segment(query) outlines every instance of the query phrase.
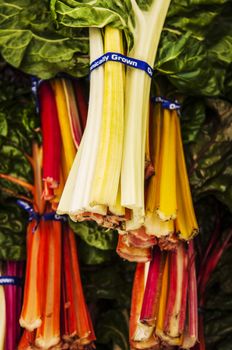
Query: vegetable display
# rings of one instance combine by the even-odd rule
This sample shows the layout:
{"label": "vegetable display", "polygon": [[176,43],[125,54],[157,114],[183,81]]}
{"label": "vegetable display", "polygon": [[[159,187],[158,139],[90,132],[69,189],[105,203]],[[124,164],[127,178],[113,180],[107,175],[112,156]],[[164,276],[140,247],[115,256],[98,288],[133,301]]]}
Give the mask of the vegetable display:
{"label": "vegetable display", "polygon": [[[230,344],[230,277],[226,271],[230,261],[228,248],[231,243],[231,114],[231,4],[229,0],[172,1],[150,0],[103,1],[54,0],[30,3],[26,0],[9,0],[1,5],[0,68],[2,72],[0,118],[0,206],[0,253],[2,261],[0,281],[1,306],[0,349],[35,349],[106,350],[167,349],[222,350]],[[35,76],[30,77],[10,67],[8,63],[22,71]],[[26,258],[25,275],[22,260]]]}

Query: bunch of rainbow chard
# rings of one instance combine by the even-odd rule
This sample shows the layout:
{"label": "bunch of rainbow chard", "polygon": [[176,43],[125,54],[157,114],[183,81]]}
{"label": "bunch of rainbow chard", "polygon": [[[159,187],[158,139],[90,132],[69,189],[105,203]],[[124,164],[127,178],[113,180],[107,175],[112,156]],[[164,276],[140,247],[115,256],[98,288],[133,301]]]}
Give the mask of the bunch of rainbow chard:
{"label": "bunch of rainbow chard", "polygon": [[155,106],[154,114],[149,121],[150,104],[149,100],[150,94],[151,76],[143,70],[123,65],[122,62],[106,61],[104,65],[95,64],[104,53],[107,58],[109,53],[125,54],[131,59],[139,59],[153,66],[161,32],[170,1],[162,1],[154,0],[148,10],[141,10],[135,1],[131,1],[135,19],[134,47],[128,51],[123,44],[123,34],[121,30],[108,26],[104,27],[104,39],[100,30],[96,28],[89,28],[90,46],[90,60],[97,68],[91,70],[88,117],[85,131],[62,194],[57,210],[58,214],[68,214],[74,221],[93,220],[105,227],[116,228],[121,235],[117,252],[122,256],[132,261],[148,261],[151,257],[151,247],[158,243],[163,249],[170,249],[177,243],[178,237],[184,240],[190,240],[198,230],[192,202],[186,169],[180,131],[180,123],[176,111],[161,110],[159,105]]}
{"label": "bunch of rainbow chard", "polygon": [[[81,91],[76,84],[65,79],[56,79],[50,82],[42,82],[39,87],[40,112],[42,121],[43,148],[36,143],[32,144],[32,156],[26,155],[33,169],[34,181],[33,185],[9,175],[3,175],[6,179],[26,188],[31,195],[29,198],[20,196],[18,203],[29,213],[29,221],[27,229],[27,257],[23,304],[19,320],[20,325],[25,329],[17,349],[62,349],[91,349],[94,345],[95,336],[83,292],[79,269],[77,249],[74,234],[69,228],[64,218],[57,217],[54,210],[59,200],[59,193],[70,169],[84,128],[86,115],[86,105],[84,101],[80,101]],[[77,100],[80,100],[79,110]]]}
{"label": "bunch of rainbow chard", "polygon": [[180,242],[175,250],[169,251],[162,251],[158,246],[154,248],[153,252],[152,261],[145,263],[138,263],[135,274],[132,296],[130,323],[130,341],[131,349],[160,349],[168,347],[173,348],[177,346],[184,349],[188,349],[194,346],[198,338],[197,294],[193,243],[191,241],[188,247],[184,243]]}

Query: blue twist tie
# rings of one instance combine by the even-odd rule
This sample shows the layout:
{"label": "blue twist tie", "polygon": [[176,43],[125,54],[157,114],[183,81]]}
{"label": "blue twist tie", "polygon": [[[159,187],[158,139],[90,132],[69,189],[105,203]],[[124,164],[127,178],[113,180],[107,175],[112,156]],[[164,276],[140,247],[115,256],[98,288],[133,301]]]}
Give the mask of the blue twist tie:
{"label": "blue twist tie", "polygon": [[14,276],[0,276],[0,285],[10,285],[21,286],[22,284],[22,278]]}
{"label": "blue twist tie", "polygon": [[157,97],[152,97],[152,102],[155,103],[161,103],[162,107],[165,109],[173,110],[177,110],[181,108],[180,102],[179,104],[178,101],[174,100],[176,101],[169,100],[159,96],[155,96]]}
{"label": "blue twist tie", "polygon": [[119,53],[113,52],[108,52],[106,53],[95,60],[90,64],[90,72],[91,72],[95,69],[104,64],[108,61],[118,62],[133,68],[142,70],[147,73],[151,78],[153,74],[153,69],[147,62],[129,57]]}
{"label": "blue twist tie", "polygon": [[35,219],[36,223],[32,231],[34,233],[38,227],[40,220],[49,221],[60,221],[67,222],[67,217],[56,214],[56,212],[44,213],[46,214],[40,215],[38,212],[34,211],[33,207],[28,203],[22,200],[16,200],[17,204],[29,214],[29,216],[28,221],[30,222]]}

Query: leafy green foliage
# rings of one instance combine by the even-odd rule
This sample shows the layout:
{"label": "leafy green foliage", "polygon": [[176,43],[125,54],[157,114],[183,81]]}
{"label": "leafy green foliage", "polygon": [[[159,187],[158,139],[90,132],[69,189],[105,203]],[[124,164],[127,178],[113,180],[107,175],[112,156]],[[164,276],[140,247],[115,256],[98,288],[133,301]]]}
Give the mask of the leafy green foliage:
{"label": "leafy green foliage", "polygon": [[1,33],[0,38],[0,48],[3,58],[14,67],[19,68],[25,72],[46,79],[54,76],[61,71],[75,76],[87,75],[88,58],[86,56],[88,53],[88,37],[85,31],[80,29],[56,28],[51,18],[49,7],[49,1],[45,0],[40,1],[18,0],[10,0],[6,1],[0,0],[1,11],[0,18]]}
{"label": "leafy green foliage", "polygon": [[4,205],[0,202],[0,260],[21,260],[25,259],[26,252],[25,251],[25,234],[27,222],[26,218],[24,214],[20,208],[12,201],[7,201]]}
{"label": "leafy green foliage", "polygon": [[[89,0],[85,1],[67,0],[50,0],[52,14],[56,21],[63,26],[71,28],[88,27],[92,26],[101,28],[109,24],[114,27],[124,30],[127,40],[128,45],[131,49],[133,45],[133,40],[134,22],[131,1],[127,0],[122,1],[118,0],[111,1],[105,0]],[[141,8],[145,6],[144,1],[140,1]]]}
{"label": "leafy green foliage", "polygon": [[229,73],[229,66],[231,62],[232,42],[231,38],[232,30],[232,23],[231,19],[232,5],[230,1],[177,1],[173,0],[171,4],[160,41],[159,48],[155,64],[155,68],[161,73],[167,75],[172,84],[181,92],[192,95],[219,96],[225,95],[229,98],[227,90],[227,84],[231,84],[231,77]]}
{"label": "leafy green foliage", "polygon": [[[135,26],[131,0],[122,1],[90,0],[81,1],[73,0],[48,0],[29,2],[29,0],[8,0],[7,2],[0,0],[1,9],[0,20],[1,29],[0,48],[2,55],[7,62],[25,72],[44,78],[50,78],[61,72],[80,77],[88,74],[88,34],[87,27],[92,26],[101,28],[108,24],[123,30],[130,50],[133,46],[134,40]],[[231,19],[232,5],[229,0],[215,0],[211,1],[201,0],[172,0],[161,38],[156,59],[154,66],[158,74],[166,75],[170,81],[180,92],[192,95],[219,96],[225,96],[231,100],[231,89],[232,81],[230,65],[232,61],[232,23]],[[147,11],[152,1],[137,0],[137,3],[141,9]]]}
{"label": "leafy green foliage", "polygon": [[88,265],[96,265],[104,263],[111,261],[113,254],[114,256],[114,251],[110,250],[105,250],[99,249],[91,245],[88,245],[85,241],[81,240],[79,244],[79,256],[82,263]]}
{"label": "leafy green foliage", "polygon": [[231,150],[232,148],[232,105],[228,102],[221,100],[208,100],[207,103],[209,107],[206,114],[206,119],[199,131],[197,139],[194,143],[189,145],[187,152],[191,160],[189,167],[189,171],[191,176],[191,182],[193,189],[195,198],[198,199],[209,194],[213,194],[217,199],[223,203],[232,211],[232,193],[231,189],[232,177],[232,170],[231,166],[232,154]]}
{"label": "leafy green foliage", "polygon": [[90,222],[74,223],[73,221],[69,220],[69,224],[75,233],[81,237],[87,244],[96,248],[104,250],[114,249],[116,248],[117,240],[117,232],[112,230],[102,228],[99,226],[94,222]]}
{"label": "leafy green foliage", "polygon": [[[39,125],[39,121],[38,117],[35,113],[35,105],[31,90],[31,82],[20,73],[10,69],[7,67],[3,67],[1,74],[0,87],[0,173],[11,175],[26,181],[32,183],[33,179],[32,171],[30,162],[28,160],[27,155],[31,155],[31,148],[32,140],[39,140],[40,137],[37,131]],[[30,194],[21,187],[1,178],[0,183],[0,189],[4,188],[10,191],[30,196]],[[4,190],[3,195],[8,194]]]}

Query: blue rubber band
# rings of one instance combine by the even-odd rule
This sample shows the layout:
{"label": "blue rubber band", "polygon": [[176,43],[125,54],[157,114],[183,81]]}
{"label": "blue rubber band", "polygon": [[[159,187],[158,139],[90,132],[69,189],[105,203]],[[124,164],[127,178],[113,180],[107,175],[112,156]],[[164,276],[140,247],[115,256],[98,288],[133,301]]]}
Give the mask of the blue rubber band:
{"label": "blue rubber band", "polygon": [[0,276],[0,285],[11,285],[20,286],[22,283],[22,278],[14,276]]}
{"label": "blue rubber band", "polygon": [[95,60],[90,64],[90,72],[91,72],[95,69],[104,64],[108,61],[118,62],[123,63],[123,64],[133,68],[142,70],[147,73],[151,78],[153,74],[153,69],[147,62],[129,57],[119,53],[113,52],[108,52],[106,53]]}
{"label": "blue rubber band", "polygon": [[30,222],[35,219],[36,223],[32,231],[35,232],[41,220],[48,221],[58,221],[67,222],[67,217],[63,215],[59,215],[55,213],[57,212],[51,212],[40,215],[38,212],[34,211],[33,207],[27,202],[22,200],[17,200],[17,204],[29,214],[29,216],[28,221]]}
{"label": "blue rubber band", "polygon": [[156,97],[152,97],[152,102],[157,103],[161,103],[162,107],[165,109],[173,110],[177,110],[181,108],[180,102],[179,104],[177,100],[174,101],[167,99],[164,98],[159,96],[154,96]]}

